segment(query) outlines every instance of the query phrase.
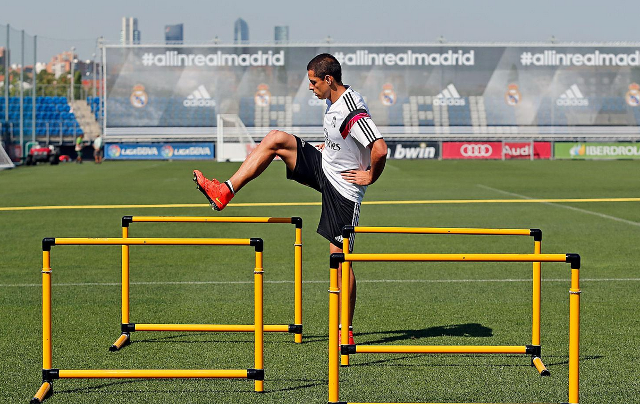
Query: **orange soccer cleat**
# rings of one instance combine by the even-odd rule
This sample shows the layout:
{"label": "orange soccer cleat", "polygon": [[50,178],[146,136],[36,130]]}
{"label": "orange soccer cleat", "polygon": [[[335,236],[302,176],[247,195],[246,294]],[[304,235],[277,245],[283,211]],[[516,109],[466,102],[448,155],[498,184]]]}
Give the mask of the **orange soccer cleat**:
{"label": "orange soccer cleat", "polygon": [[234,196],[230,189],[225,183],[221,183],[215,179],[209,181],[198,169],[193,171],[194,176],[193,179],[197,185],[197,189],[203,193],[206,196],[210,203],[212,208],[217,211],[221,211]]}

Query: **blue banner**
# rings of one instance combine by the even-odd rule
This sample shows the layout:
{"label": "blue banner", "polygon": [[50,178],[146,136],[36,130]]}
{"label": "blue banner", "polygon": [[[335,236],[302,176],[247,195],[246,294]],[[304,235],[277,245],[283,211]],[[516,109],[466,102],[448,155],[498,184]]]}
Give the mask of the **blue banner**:
{"label": "blue banner", "polygon": [[214,157],[214,147],[213,143],[170,143],[162,144],[112,143],[105,146],[105,158],[113,160],[212,160]]}

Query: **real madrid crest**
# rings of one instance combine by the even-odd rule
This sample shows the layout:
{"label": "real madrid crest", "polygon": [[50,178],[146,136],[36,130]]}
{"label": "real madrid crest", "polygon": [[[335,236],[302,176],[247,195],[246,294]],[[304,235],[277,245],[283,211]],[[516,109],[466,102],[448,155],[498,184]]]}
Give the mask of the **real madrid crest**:
{"label": "real madrid crest", "polygon": [[133,87],[133,91],[130,97],[130,101],[132,105],[137,108],[142,108],[146,106],[148,102],[148,96],[143,85],[136,85]]}
{"label": "real madrid crest", "polygon": [[518,89],[518,85],[514,84],[510,84],[506,93],[505,94],[505,101],[508,105],[512,106],[516,106],[518,105],[520,101],[522,96]]}
{"label": "real madrid crest", "polygon": [[268,90],[269,86],[265,84],[261,84],[257,86],[257,91],[254,98],[255,104],[259,106],[264,107],[268,106],[270,103],[271,94]]}
{"label": "real madrid crest", "polygon": [[392,84],[387,83],[383,85],[383,89],[379,97],[383,105],[388,106],[394,105],[396,103],[397,97]]}
{"label": "real madrid crest", "polygon": [[640,87],[637,83],[633,83],[629,85],[629,89],[625,96],[626,101],[629,106],[636,107],[640,105]]}

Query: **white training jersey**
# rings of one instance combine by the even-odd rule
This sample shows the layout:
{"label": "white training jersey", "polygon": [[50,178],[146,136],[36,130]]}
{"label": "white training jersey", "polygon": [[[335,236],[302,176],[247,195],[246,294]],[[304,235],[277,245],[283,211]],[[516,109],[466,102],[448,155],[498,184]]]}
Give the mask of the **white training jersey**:
{"label": "white training jersey", "polygon": [[341,173],[347,170],[367,170],[370,166],[370,150],[368,146],[376,140],[382,138],[381,134],[370,117],[368,109],[362,96],[346,85],[347,89],[335,103],[331,104],[330,100],[327,100],[327,109],[325,113],[323,124],[325,144],[322,154],[322,166],[324,174],[339,193],[349,200],[356,202],[361,202],[367,187],[350,183],[342,178]]}

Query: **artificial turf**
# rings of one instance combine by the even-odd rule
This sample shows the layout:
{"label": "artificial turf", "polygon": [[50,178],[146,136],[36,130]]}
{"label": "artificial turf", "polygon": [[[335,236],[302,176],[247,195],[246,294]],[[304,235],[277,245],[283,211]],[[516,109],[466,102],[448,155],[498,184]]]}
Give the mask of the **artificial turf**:
{"label": "artificial turf", "polygon": [[[231,403],[328,402],[328,242],[315,233],[320,210],[318,193],[284,178],[284,166],[277,161],[257,180],[246,186],[223,212],[213,212],[191,181],[191,170],[198,167],[207,175],[225,179],[239,166],[233,163],[173,162],[106,162],[17,168],[0,172],[0,347],[2,378],[0,402],[28,402],[40,385],[42,361],[41,278],[43,237],[120,237],[122,215],[303,217],[303,284],[304,343],[294,344],[291,334],[265,334],[265,394],[254,393],[252,382],[244,380],[134,380],[130,379],[56,380],[50,403],[112,403],[227,402]],[[640,304],[639,281],[640,201],[547,202],[514,202],[535,199],[640,198],[640,164],[630,161],[390,161],[378,182],[369,188],[365,201],[423,201],[409,204],[363,204],[360,225],[373,226],[540,228],[543,232],[542,250],[546,253],[580,253],[582,260],[580,403],[637,402],[639,394],[640,322],[635,315]],[[357,263],[358,301],[354,323],[357,344],[481,345],[523,345],[531,343],[531,264],[485,263]],[[53,365],[60,369],[253,368],[253,339],[251,333],[134,332],[131,345],[118,352],[107,351],[120,332],[120,247],[101,246],[54,246],[51,254],[53,273]],[[568,313],[569,265],[561,263],[543,264],[542,303],[542,357],[552,376],[541,378],[524,355],[460,355],[360,354],[351,356],[351,366],[340,369],[340,400],[355,402],[567,402],[568,377]],[[251,323],[253,296],[253,254],[245,247],[131,246],[131,321],[142,323]],[[293,323],[293,226],[284,224],[132,224],[130,237],[262,237],[265,241],[265,323]],[[534,241],[526,236],[376,235],[358,234],[355,252],[487,253],[532,253]],[[104,205],[100,208],[1,210],[8,207]],[[187,206],[143,207],[139,206],[186,204]]]}

